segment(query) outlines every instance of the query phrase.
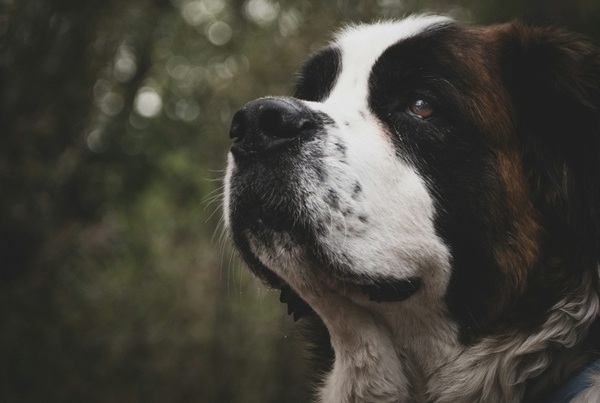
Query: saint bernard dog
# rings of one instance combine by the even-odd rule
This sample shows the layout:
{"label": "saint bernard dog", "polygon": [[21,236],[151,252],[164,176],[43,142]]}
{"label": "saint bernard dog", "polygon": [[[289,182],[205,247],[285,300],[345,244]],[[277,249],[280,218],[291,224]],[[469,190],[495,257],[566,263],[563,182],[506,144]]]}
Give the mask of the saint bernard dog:
{"label": "saint bernard dog", "polygon": [[294,97],[266,97],[249,102],[234,115],[230,133],[233,143],[228,158],[224,192],[225,224],[242,259],[259,278],[279,291],[295,317],[313,317],[326,329],[333,357],[318,389],[319,402],[600,402],[600,51],[585,38],[563,30],[512,23],[487,27],[461,25],[444,16],[419,15],[396,21],[354,26],[341,31],[329,45],[313,54],[299,71]]}

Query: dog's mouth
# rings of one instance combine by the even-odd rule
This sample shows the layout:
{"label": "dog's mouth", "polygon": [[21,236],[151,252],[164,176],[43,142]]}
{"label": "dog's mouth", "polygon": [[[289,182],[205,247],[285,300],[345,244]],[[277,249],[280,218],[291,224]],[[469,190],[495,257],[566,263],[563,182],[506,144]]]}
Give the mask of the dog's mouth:
{"label": "dog's mouth", "polygon": [[[416,293],[422,287],[422,280],[416,277],[407,279],[381,279],[373,283],[360,285],[360,289],[370,300],[378,303],[399,302],[406,300]],[[283,283],[280,287],[281,294],[279,301],[288,305],[287,312],[296,321],[305,316],[310,316],[315,314],[313,310],[287,283]]]}
{"label": "dog's mouth", "polygon": [[[291,235],[294,243],[300,244],[304,248],[315,266],[328,268],[327,273],[320,273],[319,277],[328,276],[335,287],[346,290],[352,289],[357,293],[364,295],[371,301],[377,303],[387,303],[404,301],[419,291],[423,283],[421,278],[417,277],[402,278],[388,277],[380,277],[376,278],[360,276],[345,268],[336,266],[327,260],[327,255],[319,244],[314,239],[309,230],[303,224],[295,223],[294,231]],[[265,233],[274,234],[282,231],[290,235],[289,229],[291,224],[278,215],[267,215],[257,214],[253,220],[253,226],[242,231],[232,231],[234,241],[243,259],[256,276],[272,288],[279,289],[281,293],[280,301],[288,306],[288,313],[296,321],[303,317],[315,315],[315,313],[308,303],[295,291],[292,286],[282,279],[276,271],[266,266],[256,255],[250,244],[249,237],[264,237]]]}
{"label": "dog's mouth", "polygon": [[422,284],[421,278],[413,277],[414,278],[402,279],[385,279],[374,282],[374,283],[361,286],[362,291],[369,296],[369,300],[377,302],[397,302],[406,300],[418,291]]}

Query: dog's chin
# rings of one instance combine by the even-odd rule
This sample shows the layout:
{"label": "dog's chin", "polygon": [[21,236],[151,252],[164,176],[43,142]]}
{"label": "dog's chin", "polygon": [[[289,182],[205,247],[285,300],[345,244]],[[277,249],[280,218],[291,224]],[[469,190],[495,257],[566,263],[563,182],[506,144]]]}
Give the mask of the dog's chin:
{"label": "dog's chin", "polygon": [[272,276],[282,280],[278,284],[268,284],[281,290],[281,302],[288,303],[288,313],[293,315],[296,320],[313,312],[304,299],[307,293],[311,293],[313,297],[328,290],[346,294],[377,303],[397,302],[406,300],[418,291],[422,285],[422,280],[418,277],[399,278],[381,275],[364,276],[358,269],[336,260],[335,255],[318,241],[319,236],[309,223],[298,220],[294,222],[286,222],[283,215],[255,214],[252,220],[252,225],[240,231],[244,235],[236,237],[243,245],[238,242],[238,249],[248,251],[252,256],[244,256],[246,262],[255,261],[253,271],[268,270]]}

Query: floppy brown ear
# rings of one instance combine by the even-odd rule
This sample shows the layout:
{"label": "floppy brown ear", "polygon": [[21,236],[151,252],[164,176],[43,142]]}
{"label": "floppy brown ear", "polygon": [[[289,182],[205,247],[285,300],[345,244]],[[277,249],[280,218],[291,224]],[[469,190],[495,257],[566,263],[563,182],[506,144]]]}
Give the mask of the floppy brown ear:
{"label": "floppy brown ear", "polygon": [[532,192],[541,215],[541,221],[548,235],[546,247],[559,255],[572,255],[592,251],[588,258],[597,262],[600,246],[600,52],[587,38],[561,29],[532,27],[519,23],[506,25],[506,42],[501,55],[504,75],[512,96],[517,114],[516,124],[524,156],[524,166],[531,182]]}

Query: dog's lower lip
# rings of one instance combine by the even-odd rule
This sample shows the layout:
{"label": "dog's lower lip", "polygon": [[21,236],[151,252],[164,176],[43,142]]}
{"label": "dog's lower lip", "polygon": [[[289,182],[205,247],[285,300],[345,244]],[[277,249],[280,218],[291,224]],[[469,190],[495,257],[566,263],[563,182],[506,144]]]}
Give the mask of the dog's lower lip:
{"label": "dog's lower lip", "polygon": [[286,232],[291,230],[293,228],[293,224],[287,219],[285,215],[281,214],[275,214],[264,211],[256,212],[255,221],[256,224],[269,229],[280,232],[282,231]]}
{"label": "dog's lower lip", "polygon": [[404,279],[389,279],[376,281],[372,284],[362,285],[361,288],[364,293],[368,295],[371,301],[380,302],[397,302],[406,300],[418,291],[422,285],[422,281],[421,278],[415,277]]}

